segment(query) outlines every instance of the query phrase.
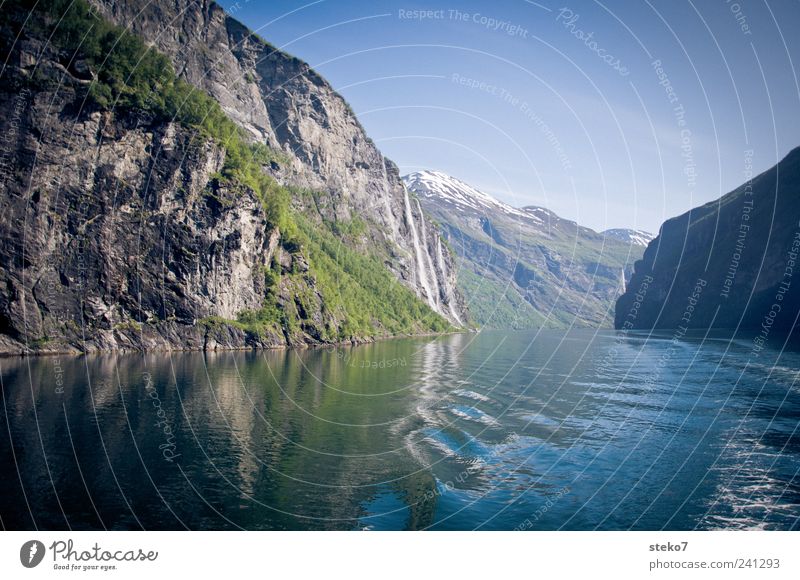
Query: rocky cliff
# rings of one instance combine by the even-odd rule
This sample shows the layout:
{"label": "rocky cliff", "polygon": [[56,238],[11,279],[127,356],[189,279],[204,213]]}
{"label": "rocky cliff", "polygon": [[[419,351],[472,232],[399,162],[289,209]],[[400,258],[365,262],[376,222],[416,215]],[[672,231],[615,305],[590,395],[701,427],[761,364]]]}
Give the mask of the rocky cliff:
{"label": "rocky cliff", "polygon": [[440,223],[459,263],[458,283],[477,325],[489,328],[521,328],[587,326],[611,326],[614,301],[624,289],[625,279],[632,272],[633,262],[641,256],[643,248],[637,240],[649,234],[626,235],[629,230],[618,230],[615,235],[594,232],[541,207],[513,208],[457,179],[439,172],[424,171],[405,176],[406,186],[418,196],[424,209]]}
{"label": "rocky cliff", "polygon": [[170,58],[181,76],[216,99],[228,115],[269,146],[285,153],[289,162],[272,170],[280,181],[319,193],[301,209],[318,213],[327,220],[350,220],[357,216],[366,221],[368,227],[364,247],[381,248],[386,266],[436,311],[458,326],[466,322],[467,316],[462,300],[455,289],[455,272],[451,256],[440,249],[438,229],[426,219],[417,201],[408,197],[395,165],[382,154],[367,136],[347,103],[323,78],[303,62],[271,46],[224,12],[218,4],[205,0],[160,0],[143,3],[137,0],[91,0],[104,16],[142,36]]}
{"label": "rocky cliff", "polygon": [[212,315],[234,320],[242,310],[260,308],[265,292],[264,277],[253,274],[269,265],[278,250],[276,231],[269,231],[262,208],[252,192],[209,186],[212,174],[220,170],[225,154],[211,142],[194,140],[191,132],[173,123],[138,128],[136,118],[121,118],[109,112],[91,112],[69,123],[81,83],[53,60],[37,60],[38,74],[60,84],[59,89],[31,92],[11,70],[5,71],[0,98],[0,109],[17,113],[0,119],[0,129],[5,135],[3,190],[0,206],[4,218],[0,224],[0,351],[11,352],[34,350],[104,350],[124,348],[213,348],[215,344],[276,346],[285,342],[282,333],[248,339],[240,328],[219,325],[213,332],[199,320]]}
{"label": "rocky cliff", "polygon": [[[0,23],[0,44],[7,62],[0,73],[0,187],[0,353],[264,347],[368,339],[400,333],[429,332],[446,328],[436,311],[457,325],[467,317],[455,288],[451,256],[441,251],[438,232],[402,187],[395,168],[371,144],[341,98],[309,67],[256,39],[213,4],[150,2],[137,30],[157,43],[163,31],[149,30],[148,22],[166,23],[171,13],[180,24],[172,43],[162,44],[186,79],[209,91],[254,140],[281,150],[258,169],[291,187],[276,186],[272,177],[245,179],[230,167],[243,164],[231,143],[209,133],[210,123],[192,122],[191,114],[154,114],[166,108],[157,92],[139,94],[141,87],[125,80],[123,55],[134,67],[146,49],[137,49],[137,38],[118,29],[103,31],[119,49],[92,61],[90,49],[64,50],[69,33],[51,36],[56,26],[73,27],[80,42],[97,16],[85,11],[62,21],[43,12],[31,20],[25,11],[46,10],[22,0],[6,2]],[[205,60],[180,60],[177,55],[224,53],[215,34],[226,38],[233,56],[252,67],[239,86],[227,77]],[[265,196],[291,192],[292,233],[280,230]],[[103,14],[126,20],[135,3],[103,4]],[[147,86],[181,89],[166,72]],[[247,109],[254,101],[230,102],[243,86],[262,108]],[[99,87],[109,92],[117,106],[107,106]],[[117,67],[104,77],[102,66]]]}
{"label": "rocky cliff", "polygon": [[675,329],[681,333],[689,329],[722,329],[751,331],[761,335],[764,340],[792,332],[800,310],[800,284],[795,275],[800,242],[800,149],[795,149],[779,163],[718,200],[696,208],[663,224],[659,234],[648,246],[641,261],[637,263],[626,293],[616,303],[615,326],[626,329]]}

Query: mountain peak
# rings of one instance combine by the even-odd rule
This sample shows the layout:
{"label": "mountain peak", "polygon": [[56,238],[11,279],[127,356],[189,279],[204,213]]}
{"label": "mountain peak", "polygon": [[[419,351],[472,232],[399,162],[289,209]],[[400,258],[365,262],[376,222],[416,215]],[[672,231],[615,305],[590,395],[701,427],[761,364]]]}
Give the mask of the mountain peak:
{"label": "mountain peak", "polygon": [[513,207],[493,197],[454,177],[442,172],[430,170],[423,170],[406,175],[402,179],[408,190],[424,198],[433,198],[453,206],[461,211],[468,211],[477,212],[483,215],[500,211],[505,214],[541,223],[541,219],[533,213]]}
{"label": "mountain peak", "polygon": [[405,175],[402,180],[409,191],[413,192],[423,200],[434,201],[451,211],[458,211],[464,213],[477,213],[479,217],[493,218],[498,212],[513,218],[517,223],[521,218],[527,223],[533,223],[546,229],[557,227],[572,231],[577,228],[586,235],[599,235],[609,239],[631,245],[646,247],[655,235],[641,230],[621,228],[606,230],[598,234],[593,230],[583,227],[572,221],[561,217],[547,208],[532,205],[516,208],[497,199],[457,178],[440,171],[430,170],[422,170]]}

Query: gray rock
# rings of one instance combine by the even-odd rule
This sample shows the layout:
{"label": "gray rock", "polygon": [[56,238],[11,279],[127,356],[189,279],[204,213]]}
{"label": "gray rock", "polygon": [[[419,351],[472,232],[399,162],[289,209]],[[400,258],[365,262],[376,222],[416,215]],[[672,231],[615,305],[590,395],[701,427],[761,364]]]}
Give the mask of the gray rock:
{"label": "gray rock", "polygon": [[[257,340],[230,326],[221,339],[200,322],[209,317],[235,319],[240,311],[260,308],[266,291],[263,272],[277,249],[278,232],[269,230],[261,205],[252,192],[212,188],[211,176],[223,166],[223,152],[215,145],[172,123],[140,127],[136,120],[99,112],[75,116],[76,87],[81,83],[52,61],[41,61],[40,70],[61,80],[61,88],[32,92],[14,84],[22,75],[8,68],[0,94],[0,108],[9,113],[0,120],[0,131],[4,133],[0,236],[0,353],[182,348],[202,348],[210,343],[242,348]],[[284,344],[283,336],[262,338],[266,345]]]}
{"label": "gray rock", "polygon": [[383,250],[387,267],[431,307],[457,325],[464,324],[468,317],[463,299],[456,289],[454,261],[449,252],[439,252],[439,229],[425,217],[417,202],[409,201],[396,166],[384,157],[366,134],[345,100],[317,73],[306,64],[266,43],[229,15],[216,3],[205,0],[157,0],[145,3],[134,0],[91,0],[101,13],[118,24],[127,26],[171,58],[179,74],[217,99],[227,114],[260,140],[286,154],[290,164],[274,173],[281,182],[322,193],[310,207],[302,198],[294,201],[306,211],[315,211],[327,220],[349,220],[359,216],[368,226],[364,247]]}

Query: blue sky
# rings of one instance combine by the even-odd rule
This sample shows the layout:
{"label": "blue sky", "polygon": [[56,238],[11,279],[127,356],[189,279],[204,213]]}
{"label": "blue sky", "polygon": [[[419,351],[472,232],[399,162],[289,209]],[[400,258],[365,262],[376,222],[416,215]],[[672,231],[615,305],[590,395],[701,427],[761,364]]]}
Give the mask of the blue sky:
{"label": "blue sky", "polygon": [[800,65],[800,5],[796,2],[713,1],[567,2],[508,0],[485,2],[320,1],[316,2],[222,0],[221,5],[267,40],[315,67],[350,103],[371,137],[403,173],[426,168],[447,172],[515,206],[540,205],[597,230],[615,227],[634,227],[655,232],[664,220],[715,198],[744,182],[750,165],[755,173],[765,170],[800,143],[800,89],[796,67]]}

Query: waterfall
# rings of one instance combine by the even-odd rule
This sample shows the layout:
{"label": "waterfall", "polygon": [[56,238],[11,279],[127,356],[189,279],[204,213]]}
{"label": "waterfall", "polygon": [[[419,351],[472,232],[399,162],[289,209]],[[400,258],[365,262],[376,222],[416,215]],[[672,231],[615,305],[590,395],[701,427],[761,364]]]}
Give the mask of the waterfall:
{"label": "waterfall", "polygon": [[410,231],[415,255],[419,280],[427,296],[426,296],[429,306],[436,311],[438,311],[433,292],[432,292],[419,243],[418,234],[415,226],[407,189],[403,186],[405,210],[407,223]]}
{"label": "waterfall", "polygon": [[435,294],[433,298],[435,303],[439,305],[441,296],[441,292],[439,284],[439,277],[436,273],[431,256],[428,244],[424,215],[419,200],[415,199],[418,210],[420,216],[421,230],[422,247],[424,251],[423,256],[424,261],[427,262],[428,272],[432,273]]}
{"label": "waterfall", "polygon": [[621,294],[625,294],[627,290],[626,285],[625,272],[623,267],[621,270]]}

